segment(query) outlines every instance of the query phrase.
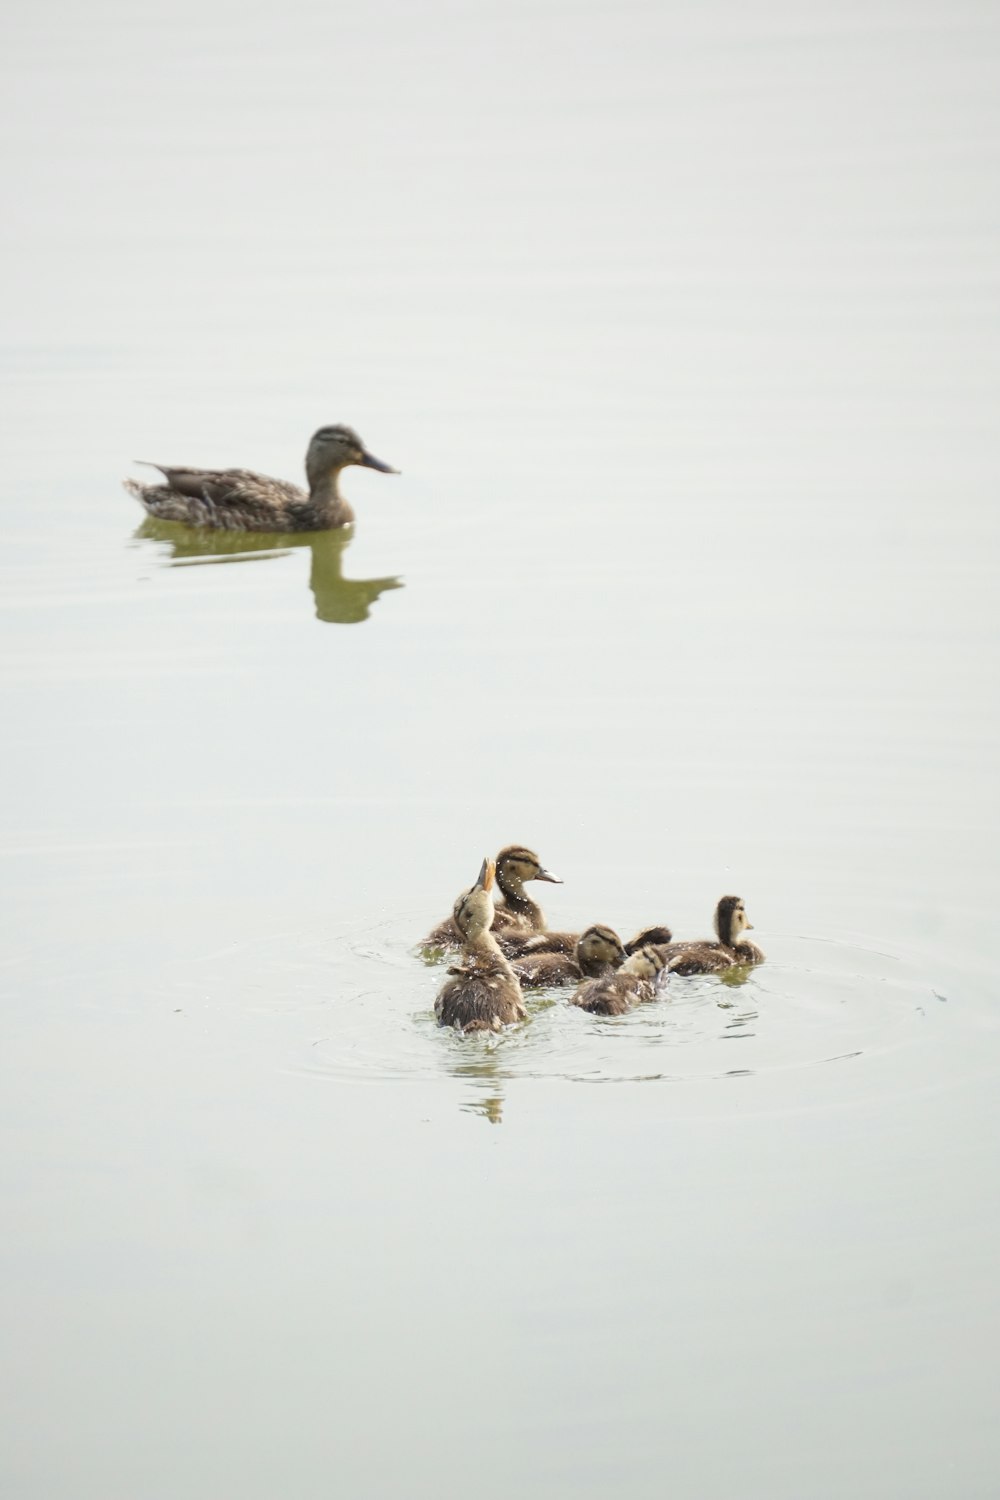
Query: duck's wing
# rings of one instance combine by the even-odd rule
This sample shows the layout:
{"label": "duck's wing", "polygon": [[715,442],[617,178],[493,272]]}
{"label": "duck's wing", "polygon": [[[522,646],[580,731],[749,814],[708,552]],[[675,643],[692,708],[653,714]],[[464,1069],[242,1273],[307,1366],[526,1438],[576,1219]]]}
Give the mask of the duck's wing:
{"label": "duck's wing", "polygon": [[161,519],[228,530],[253,531],[286,531],[296,529],[295,513],[308,500],[303,491],[291,484],[243,470],[206,471],[153,465],[164,474],[167,484],[145,485],[133,480],[125,480],[125,488],[138,498],[150,514]]}
{"label": "duck's wing", "polygon": [[163,474],[169,487],[174,493],[208,501],[217,505],[256,504],[285,506],[291,503],[304,503],[308,497],[301,488],[291,483],[242,469],[208,470],[150,464]]}

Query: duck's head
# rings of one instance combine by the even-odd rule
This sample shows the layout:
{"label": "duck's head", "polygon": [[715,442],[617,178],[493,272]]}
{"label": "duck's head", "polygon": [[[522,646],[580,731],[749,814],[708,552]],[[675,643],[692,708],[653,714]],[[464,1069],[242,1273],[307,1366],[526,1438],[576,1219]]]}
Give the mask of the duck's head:
{"label": "duck's head", "polygon": [[618,972],[636,975],[643,979],[655,979],[665,968],[668,960],[667,955],[661,947],[650,945],[638,949],[629,956]]}
{"label": "duck's head", "polygon": [[374,457],[366,448],[354,430],[344,425],[324,426],[316,431],[310,441],[306,459],[306,472],[311,486],[331,472],[336,472],[349,465],[360,465],[386,473],[398,473],[391,466]]}
{"label": "duck's head", "polygon": [[483,861],[476,884],[460,894],[453,907],[453,918],[462,936],[467,940],[478,938],[491,927],[494,914],[493,891],[496,869],[495,862],[488,858]]}
{"label": "duck's head", "polygon": [[599,924],[588,927],[582,934],[577,944],[577,957],[582,966],[594,963],[607,963],[617,967],[626,959],[626,951],[618,935],[611,928]]}
{"label": "duck's head", "polygon": [[720,942],[729,947],[736,945],[745,931],[753,929],[747,917],[743,899],[737,896],[724,896],[719,900],[715,915],[715,930]]}
{"label": "duck's head", "polygon": [[552,883],[563,883],[561,878],[543,867],[537,855],[525,846],[512,845],[506,847],[499,852],[496,863],[498,884],[506,893],[512,886],[516,891],[525,881],[536,880]]}

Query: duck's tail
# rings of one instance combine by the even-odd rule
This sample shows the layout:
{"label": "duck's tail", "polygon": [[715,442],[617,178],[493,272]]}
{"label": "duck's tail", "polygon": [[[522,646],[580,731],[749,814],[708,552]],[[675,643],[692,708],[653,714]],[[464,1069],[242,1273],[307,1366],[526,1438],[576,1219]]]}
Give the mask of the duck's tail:
{"label": "duck's tail", "polygon": [[127,478],[123,480],[123,488],[143,505],[148,510],[146,494],[147,487],[136,480],[131,478]]}

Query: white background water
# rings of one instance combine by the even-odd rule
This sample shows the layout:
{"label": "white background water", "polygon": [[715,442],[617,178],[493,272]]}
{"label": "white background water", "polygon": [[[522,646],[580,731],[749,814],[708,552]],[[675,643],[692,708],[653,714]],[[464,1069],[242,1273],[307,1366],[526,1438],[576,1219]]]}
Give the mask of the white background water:
{"label": "white background water", "polygon": [[[3,349],[3,909],[4,1493],[21,1497],[479,1496],[977,1500],[997,1494],[997,1013],[993,975],[997,760],[998,18],[990,4],[453,4],[119,5],[9,10],[0,47]],[[769,961],[742,986],[682,981],[663,1004],[610,1024],[538,998],[529,1027],[489,1045],[438,1033],[430,1010],[440,977],[412,949],[490,852],[526,840],[566,881],[540,890],[554,925],[667,923],[700,936],[722,891],[742,893]],[[136,457],[297,475],[311,430],[347,420],[403,477],[349,473],[357,535],[243,552],[148,528],[119,483]]]}

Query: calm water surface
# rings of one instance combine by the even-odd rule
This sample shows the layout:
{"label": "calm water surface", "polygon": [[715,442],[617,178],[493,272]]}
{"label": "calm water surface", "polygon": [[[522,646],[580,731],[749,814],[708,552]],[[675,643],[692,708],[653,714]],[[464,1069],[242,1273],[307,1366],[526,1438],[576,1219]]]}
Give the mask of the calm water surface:
{"label": "calm water surface", "polygon": [[[3,517],[3,1076],[4,1495],[23,1497],[477,1496],[983,1500],[999,1491],[996,1262],[1000,1044],[996,998],[997,525],[998,42],[997,11],[986,4],[560,4],[240,8],[219,0],[129,9],[101,0],[87,11],[51,2],[3,22]],[[741,892],[769,961],[742,984],[680,980],[662,1004],[609,1024],[537,995],[530,1025],[498,1040],[463,1041],[434,1028],[435,970],[414,949],[488,853],[512,840],[529,842],[566,882],[542,890],[550,921],[706,932],[719,893]],[[148,522],[119,485],[134,459],[249,466],[296,478],[313,428],[349,420],[402,477],[350,471],[354,536],[217,538]]]}

